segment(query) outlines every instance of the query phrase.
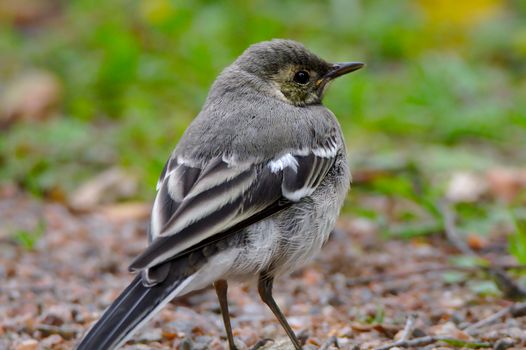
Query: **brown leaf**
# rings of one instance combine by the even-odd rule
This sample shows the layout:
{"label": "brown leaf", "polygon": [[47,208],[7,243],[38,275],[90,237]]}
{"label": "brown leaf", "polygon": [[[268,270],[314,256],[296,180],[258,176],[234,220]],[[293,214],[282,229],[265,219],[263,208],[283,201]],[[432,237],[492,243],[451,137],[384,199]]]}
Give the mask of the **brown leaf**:
{"label": "brown leaf", "polygon": [[351,325],[352,330],[359,332],[369,332],[374,329],[374,325],[368,324],[364,324],[352,322]]}
{"label": "brown leaf", "polygon": [[519,192],[526,189],[526,169],[510,168],[497,168],[491,170],[486,173],[486,177],[489,185],[490,191],[494,196],[505,201],[509,201],[516,197]]}
{"label": "brown leaf", "polygon": [[77,190],[70,195],[69,202],[71,207],[76,210],[83,211],[93,210],[98,206],[102,204],[112,203],[118,200],[132,197],[136,192],[138,188],[138,183],[136,178],[124,170],[119,168],[110,168],[84,183]]}
{"label": "brown leaf", "polygon": [[104,215],[110,220],[115,223],[124,223],[133,220],[143,220],[147,218],[150,214],[151,206],[149,203],[135,202],[127,202],[125,203],[121,203],[109,205],[102,207],[99,211]]}
{"label": "brown leaf", "polygon": [[55,75],[45,71],[35,71],[19,77],[6,86],[5,92],[0,97],[0,126],[9,124],[20,121],[35,122],[45,120],[56,114],[56,110],[60,103],[62,92],[62,84]]}
{"label": "brown leaf", "polygon": [[445,322],[447,323],[439,324],[429,328],[429,335],[438,335],[447,336],[456,339],[468,341],[466,340],[471,340],[471,338],[468,334],[461,330],[457,328],[455,324],[451,322]]}
{"label": "brown leaf", "polygon": [[487,240],[479,235],[475,234],[469,234],[467,238],[467,243],[469,247],[475,250],[480,250],[486,247],[488,244]]}
{"label": "brown leaf", "polygon": [[18,346],[17,344],[16,350],[36,350],[38,347],[38,343],[37,341],[33,339],[28,339],[30,340],[26,340],[22,341]]}
{"label": "brown leaf", "polygon": [[57,0],[48,0],[44,1],[40,0],[26,0],[22,1],[12,0],[2,0],[0,3],[0,22],[5,20],[5,23],[13,22],[14,25],[23,26],[37,25],[46,22],[56,16],[60,15],[61,2]]}

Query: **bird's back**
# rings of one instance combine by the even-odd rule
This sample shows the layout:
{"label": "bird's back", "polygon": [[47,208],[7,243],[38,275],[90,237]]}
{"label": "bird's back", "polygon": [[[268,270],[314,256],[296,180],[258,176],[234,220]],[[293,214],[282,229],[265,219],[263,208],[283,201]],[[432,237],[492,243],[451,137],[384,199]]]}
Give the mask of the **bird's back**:
{"label": "bird's back", "polygon": [[[253,158],[264,159],[271,159],[282,153],[305,148],[309,148],[319,143],[330,135],[336,133],[343,142],[338,122],[332,112],[322,105],[314,105],[299,107],[274,97],[261,94],[255,89],[246,85],[237,89],[224,89],[220,86],[214,86],[208,100],[203,109],[193,121],[183,135],[176,148],[174,155],[189,159],[201,159],[206,160],[216,156],[224,155],[237,157],[241,160]],[[220,93],[213,89],[219,89]]]}

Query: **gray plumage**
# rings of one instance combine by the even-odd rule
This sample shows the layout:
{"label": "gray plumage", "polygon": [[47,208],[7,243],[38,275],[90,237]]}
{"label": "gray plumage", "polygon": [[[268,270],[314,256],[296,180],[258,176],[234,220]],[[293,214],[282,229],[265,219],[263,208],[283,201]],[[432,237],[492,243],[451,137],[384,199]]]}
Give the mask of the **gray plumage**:
{"label": "gray plumage", "polygon": [[157,188],[157,196],[153,205],[148,247],[132,263],[129,270],[141,273],[112,305],[79,344],[78,349],[115,349],[126,341],[135,330],[171,299],[214,284],[218,293],[230,347],[235,350],[226,301],[226,281],[242,281],[257,278],[261,297],[276,315],[297,349],[301,346],[272,298],[271,291],[273,279],[301,265],[319,251],[333,228],[350,184],[350,177],[342,133],[336,117],[320,103],[327,83],[334,78],[362,67],[360,63],[330,64],[305,49],[301,44],[288,40],[275,40],[250,46],[230,67],[225,69],[213,84],[203,109],[187,129],[162,171]]}

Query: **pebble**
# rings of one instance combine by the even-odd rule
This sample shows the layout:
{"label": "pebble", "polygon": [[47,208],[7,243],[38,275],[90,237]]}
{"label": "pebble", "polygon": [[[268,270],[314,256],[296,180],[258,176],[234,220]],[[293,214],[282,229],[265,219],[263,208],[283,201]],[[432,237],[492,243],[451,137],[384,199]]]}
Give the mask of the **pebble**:
{"label": "pebble", "polygon": [[493,349],[494,350],[505,350],[514,346],[515,345],[515,341],[513,339],[509,338],[504,338],[499,340],[494,344]]}
{"label": "pebble", "polygon": [[38,343],[36,340],[32,339],[21,341],[23,342],[16,346],[16,350],[36,350],[38,347]]}
{"label": "pebble", "polygon": [[54,345],[59,344],[63,342],[63,338],[59,335],[58,334],[54,334],[52,335],[51,335],[42,340],[41,345],[45,348],[52,348],[53,346]]}

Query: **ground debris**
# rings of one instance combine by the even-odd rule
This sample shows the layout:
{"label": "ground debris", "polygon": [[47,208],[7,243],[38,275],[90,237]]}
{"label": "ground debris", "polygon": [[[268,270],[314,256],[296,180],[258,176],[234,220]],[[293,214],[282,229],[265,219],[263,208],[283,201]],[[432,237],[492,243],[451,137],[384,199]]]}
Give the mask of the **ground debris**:
{"label": "ground debris", "polygon": [[[483,277],[488,271],[480,267],[450,265],[451,244],[440,234],[412,240],[385,240],[360,224],[353,224],[353,217],[340,221],[338,230],[313,262],[297,272],[276,280],[276,297],[296,333],[305,335],[305,349],[386,349],[436,346],[441,349],[456,348],[522,348],[526,346],[526,321],[524,304],[478,293],[462,281],[472,276]],[[147,226],[144,216],[131,215],[125,220],[115,220],[99,210],[83,213],[73,213],[61,204],[36,201],[22,194],[10,193],[0,200],[0,221],[7,223],[0,251],[0,273],[5,281],[0,287],[0,322],[0,347],[27,350],[40,343],[54,349],[70,349],[131,279],[126,266],[147,243],[145,234]],[[226,341],[215,293],[209,289],[169,304],[126,345],[123,349],[225,349]],[[234,285],[228,290],[234,335],[240,349],[250,349],[257,345],[261,349],[291,349],[291,345],[279,324],[260,301],[253,285]],[[18,222],[16,208],[26,208],[35,214],[35,222],[44,221],[45,229],[33,248],[29,250],[11,240]],[[492,257],[502,269],[522,267],[513,264],[508,256]],[[452,279],[447,273],[462,273],[462,279]],[[485,244],[491,248],[492,242],[489,238]]]}

